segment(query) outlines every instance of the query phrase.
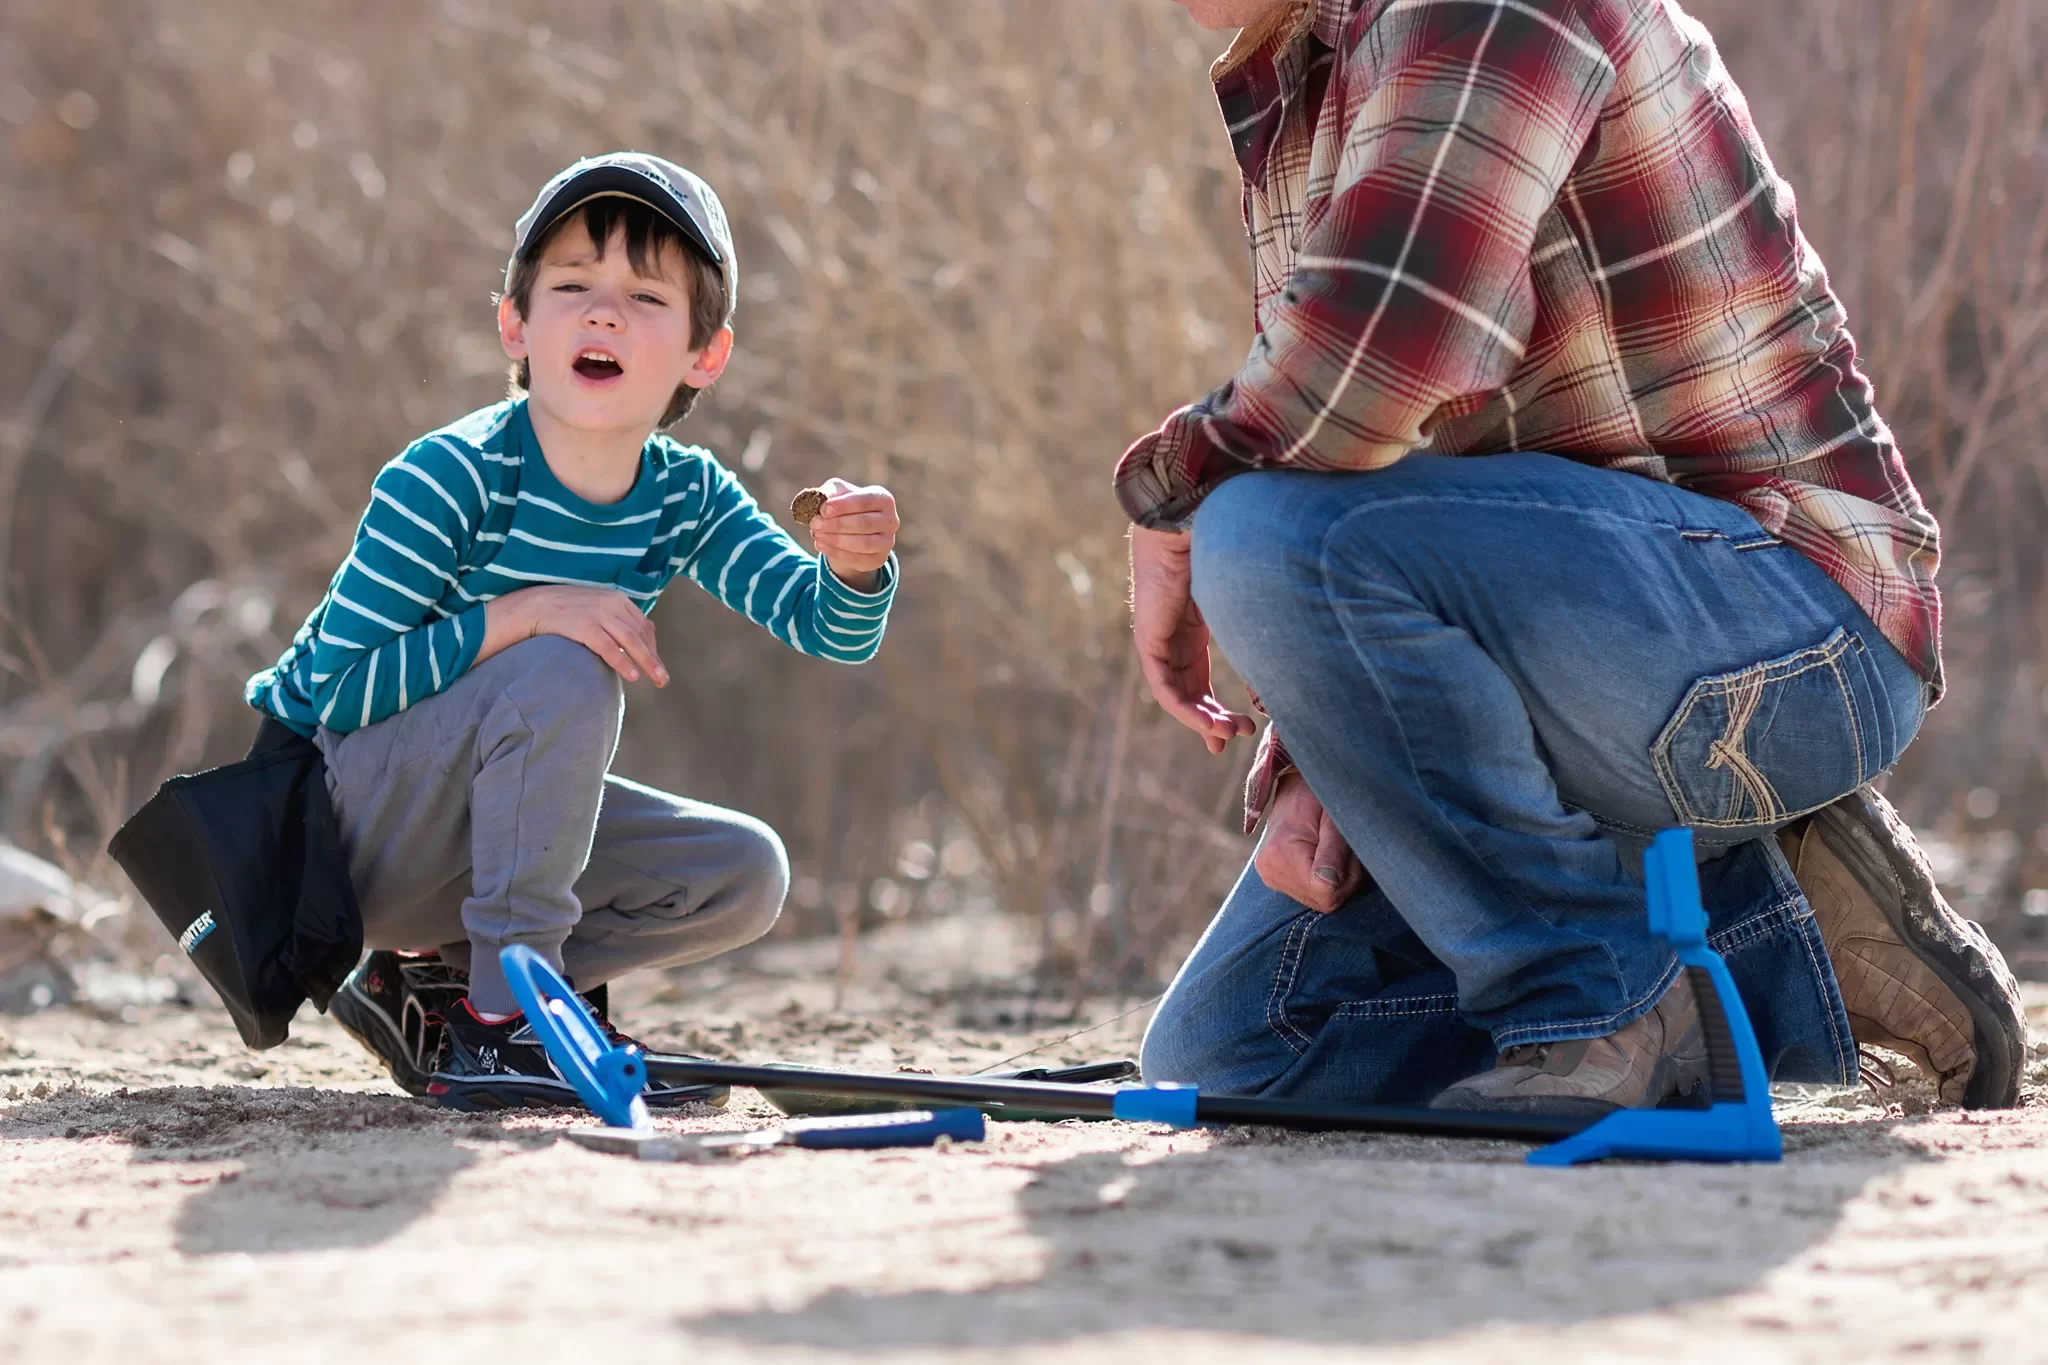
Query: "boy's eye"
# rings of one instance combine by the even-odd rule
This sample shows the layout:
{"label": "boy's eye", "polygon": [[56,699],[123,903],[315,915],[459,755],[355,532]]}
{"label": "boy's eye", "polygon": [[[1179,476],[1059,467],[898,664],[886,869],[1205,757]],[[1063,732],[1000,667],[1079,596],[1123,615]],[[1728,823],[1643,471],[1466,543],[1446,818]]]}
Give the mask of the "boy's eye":
{"label": "boy's eye", "polygon": [[554,286],[554,292],[585,292],[586,287],[581,284],[572,282],[564,282]]}
{"label": "boy's eye", "polygon": [[658,296],[644,292],[633,295],[637,301],[658,306],[666,306],[666,301]]}

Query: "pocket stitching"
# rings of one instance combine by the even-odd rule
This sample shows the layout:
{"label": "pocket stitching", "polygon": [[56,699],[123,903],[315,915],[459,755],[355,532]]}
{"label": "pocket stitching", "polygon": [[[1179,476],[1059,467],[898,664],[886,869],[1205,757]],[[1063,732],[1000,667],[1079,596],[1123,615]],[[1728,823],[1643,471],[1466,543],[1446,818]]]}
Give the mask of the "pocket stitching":
{"label": "pocket stitching", "polygon": [[1692,684],[1679,708],[1652,744],[1652,762],[1667,798],[1683,824],[1707,828],[1732,828],[1788,821],[1821,808],[1823,801],[1796,811],[1775,812],[1760,820],[1740,820],[1741,794],[1739,784],[1734,788],[1727,817],[1711,820],[1695,811],[1680,785],[1671,758],[1671,747],[1704,699],[1731,695],[1740,680],[1762,670],[1762,687],[1783,683],[1825,666],[1833,674],[1855,742],[1854,763],[1857,787],[1867,780],[1859,721],[1839,664],[1854,638],[1846,628],[1838,627],[1826,640],[1779,660],[1768,660],[1726,673],[1700,678]]}

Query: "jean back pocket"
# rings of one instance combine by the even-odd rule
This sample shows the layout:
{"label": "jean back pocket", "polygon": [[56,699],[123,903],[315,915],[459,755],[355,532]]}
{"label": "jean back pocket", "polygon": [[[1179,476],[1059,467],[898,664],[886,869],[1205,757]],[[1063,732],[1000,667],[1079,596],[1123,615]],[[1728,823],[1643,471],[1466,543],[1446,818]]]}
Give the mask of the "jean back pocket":
{"label": "jean back pocket", "polygon": [[1703,677],[1694,683],[1652,746],[1652,759],[1665,793],[1681,823],[1704,828],[1771,827],[1819,808],[1862,785],[1877,770],[1864,718],[1871,715],[1861,639],[1839,627],[1820,644],[1734,671]]}

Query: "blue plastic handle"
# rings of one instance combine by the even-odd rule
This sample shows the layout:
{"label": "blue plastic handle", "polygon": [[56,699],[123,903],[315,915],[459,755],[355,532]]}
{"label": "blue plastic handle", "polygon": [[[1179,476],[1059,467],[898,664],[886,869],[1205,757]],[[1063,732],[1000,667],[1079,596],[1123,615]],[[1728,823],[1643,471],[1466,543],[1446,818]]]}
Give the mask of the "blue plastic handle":
{"label": "blue plastic handle", "polygon": [[791,1121],[781,1126],[787,1141],[799,1147],[829,1149],[857,1149],[908,1146],[931,1146],[940,1136],[960,1141],[982,1141],[987,1129],[982,1111],[974,1108],[954,1108],[934,1112],[914,1111],[883,1115],[866,1115]]}
{"label": "blue plastic handle", "polygon": [[638,1048],[614,1048],[599,1029],[595,1015],[556,970],[529,947],[516,943],[501,950],[501,966],[514,996],[551,1061],[593,1113],[610,1127],[647,1128],[651,1123],[642,1095],[647,1076]]}

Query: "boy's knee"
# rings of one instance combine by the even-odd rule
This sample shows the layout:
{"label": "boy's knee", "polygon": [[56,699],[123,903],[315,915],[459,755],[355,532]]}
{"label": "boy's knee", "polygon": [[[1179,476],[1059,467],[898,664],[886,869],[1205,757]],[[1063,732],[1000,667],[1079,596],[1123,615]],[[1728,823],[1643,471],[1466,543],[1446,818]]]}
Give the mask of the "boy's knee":
{"label": "boy's knee", "polygon": [[616,737],[623,710],[623,685],[618,673],[582,643],[556,636],[542,636],[511,646],[499,657],[512,675],[504,693],[516,702],[529,723],[540,729],[553,722],[588,726]]}
{"label": "boy's knee", "polygon": [[504,658],[516,664],[523,676],[543,678],[550,688],[565,695],[587,700],[622,695],[623,685],[618,673],[589,648],[577,641],[554,635],[542,635],[511,646],[504,651]]}
{"label": "boy's knee", "polygon": [[733,888],[735,892],[729,912],[734,945],[752,942],[768,933],[779,917],[789,889],[791,877],[786,850],[778,834],[766,823],[743,816],[732,829]]}

